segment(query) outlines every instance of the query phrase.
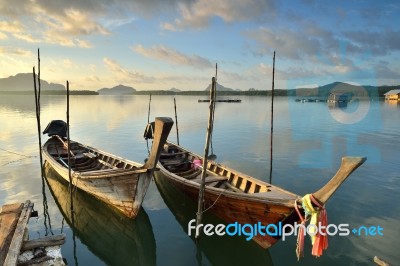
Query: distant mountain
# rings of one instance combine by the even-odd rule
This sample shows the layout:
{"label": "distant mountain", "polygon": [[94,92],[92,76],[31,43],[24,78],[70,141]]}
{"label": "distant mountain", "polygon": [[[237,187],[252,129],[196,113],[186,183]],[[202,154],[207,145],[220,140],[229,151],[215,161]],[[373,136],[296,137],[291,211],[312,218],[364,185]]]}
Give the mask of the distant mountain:
{"label": "distant mountain", "polygon": [[303,97],[321,97],[326,98],[332,93],[340,93],[347,94],[355,96],[376,96],[380,95],[387,90],[392,88],[388,86],[387,88],[383,87],[368,86],[360,85],[355,85],[343,82],[335,82],[314,88],[300,88],[288,90],[288,95],[292,96]]}
{"label": "distant mountain", "polygon": [[172,88],[168,91],[177,92],[181,92],[181,90],[180,89]]}
{"label": "distant mountain", "polygon": [[121,85],[116,86],[112,88],[103,88],[98,90],[98,93],[101,95],[131,95],[136,91],[134,88],[120,84]]}
{"label": "distant mountain", "polygon": [[[217,82],[216,89],[218,91],[234,91],[234,89],[225,87],[222,85],[218,83]],[[212,84],[209,84],[205,90],[206,91],[210,91]]]}
{"label": "distant mountain", "polygon": [[[34,86],[33,79],[33,74],[31,73],[20,73],[13,76],[11,76],[7,78],[1,78],[0,81],[0,91],[33,91]],[[47,91],[51,90],[58,91],[65,91],[65,86],[61,84],[51,83],[46,82],[48,81],[42,80],[41,81],[41,90]]]}

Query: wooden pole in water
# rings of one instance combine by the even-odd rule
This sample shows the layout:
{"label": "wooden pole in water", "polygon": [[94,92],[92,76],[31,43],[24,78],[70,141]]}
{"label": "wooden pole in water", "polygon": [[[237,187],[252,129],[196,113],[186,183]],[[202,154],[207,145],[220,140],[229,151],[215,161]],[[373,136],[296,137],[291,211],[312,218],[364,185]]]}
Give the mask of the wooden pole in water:
{"label": "wooden pole in water", "polygon": [[174,103],[175,117],[176,127],[177,141],[178,146],[179,144],[179,135],[178,124],[177,113],[176,104],[176,100],[174,96]]}
{"label": "wooden pole in water", "polygon": [[151,92],[150,95],[149,101],[148,112],[148,123],[149,125],[150,121],[149,118],[150,120],[150,115],[151,101]]}
{"label": "wooden pole in water", "polygon": [[273,64],[272,83],[272,88],[271,107],[271,122],[270,141],[270,170],[269,181],[270,185],[272,183],[272,179],[273,159],[273,121],[274,103],[274,83],[275,65],[275,52],[274,50],[273,59]]}
{"label": "wooden pole in water", "polygon": [[38,87],[37,89],[36,82],[36,78],[35,67],[33,67],[33,73],[34,87],[35,101],[36,111],[37,129],[38,133],[39,149],[39,154],[41,170],[41,174],[43,177],[43,165],[42,152],[41,135],[41,131],[40,110],[40,96],[41,92],[40,71],[40,52],[38,48],[38,78],[37,76],[38,82]]}
{"label": "wooden pole in water", "polygon": [[212,160],[216,160],[217,156],[214,154],[213,149],[213,133],[214,117],[215,111],[214,113],[216,101],[216,87],[218,83],[217,82],[217,75],[218,67],[216,62],[215,77],[215,89],[213,97],[213,107],[212,120],[211,127],[210,132],[211,130],[210,137],[210,141],[211,153],[208,157],[208,159]]}
{"label": "wooden pole in water", "polygon": [[67,86],[67,110],[66,114],[67,118],[67,142],[68,162],[68,168],[69,184],[70,182],[69,188],[70,198],[70,202],[71,214],[73,211],[73,207],[72,194],[73,186],[71,174],[71,161],[70,142],[70,128],[69,109],[70,109],[69,102],[69,83],[68,81],[66,82]]}
{"label": "wooden pole in water", "polygon": [[[216,88],[216,81],[214,76],[212,79],[212,85],[210,91],[210,96],[209,115],[207,132],[205,148],[204,152],[204,156],[202,173],[201,182],[198,200],[198,210],[196,216],[196,229],[201,223],[203,211],[204,194],[205,186],[205,181],[207,170],[207,159],[209,151],[209,147],[210,139],[213,123],[214,103],[214,96]],[[196,234],[195,237],[197,240],[200,236],[199,230],[196,230]]]}

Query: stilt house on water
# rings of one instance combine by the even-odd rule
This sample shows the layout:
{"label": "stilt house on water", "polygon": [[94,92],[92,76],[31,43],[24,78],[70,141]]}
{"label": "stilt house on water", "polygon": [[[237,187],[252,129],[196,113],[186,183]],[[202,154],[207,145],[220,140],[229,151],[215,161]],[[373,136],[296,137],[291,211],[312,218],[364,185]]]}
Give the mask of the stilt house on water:
{"label": "stilt house on water", "polygon": [[331,93],[328,98],[327,101],[329,103],[347,103],[349,100],[349,98],[347,94],[343,93]]}
{"label": "stilt house on water", "polygon": [[390,101],[394,101],[392,100],[397,101],[395,100],[400,101],[400,89],[394,89],[396,90],[391,90],[383,95],[385,95],[385,100]]}

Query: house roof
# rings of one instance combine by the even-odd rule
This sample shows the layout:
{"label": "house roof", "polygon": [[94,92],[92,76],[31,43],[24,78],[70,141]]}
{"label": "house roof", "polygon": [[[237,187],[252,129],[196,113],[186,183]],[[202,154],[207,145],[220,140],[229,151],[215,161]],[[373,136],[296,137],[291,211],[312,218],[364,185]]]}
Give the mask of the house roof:
{"label": "house roof", "polygon": [[400,94],[400,89],[393,89],[395,90],[390,90],[390,91],[384,94],[385,95],[395,95]]}

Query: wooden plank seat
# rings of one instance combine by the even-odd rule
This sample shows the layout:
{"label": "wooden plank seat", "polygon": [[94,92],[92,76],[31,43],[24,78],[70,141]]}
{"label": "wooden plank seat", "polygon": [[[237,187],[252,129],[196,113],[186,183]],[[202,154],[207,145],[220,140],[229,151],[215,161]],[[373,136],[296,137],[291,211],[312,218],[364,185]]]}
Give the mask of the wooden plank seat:
{"label": "wooden plank seat", "polygon": [[[205,184],[206,184],[210,183],[215,182],[227,181],[228,179],[227,177],[213,176],[207,176],[205,180]],[[201,176],[198,176],[200,177],[192,180],[193,181],[200,183],[201,183]]]}
{"label": "wooden plank seat", "polygon": [[201,174],[202,171],[199,169],[198,169],[193,172],[189,174],[185,175],[180,174],[180,176],[184,177],[186,179],[194,179]]}
{"label": "wooden plank seat", "polygon": [[169,153],[164,152],[160,154],[160,159],[162,159],[174,157],[182,157],[186,158],[188,154],[188,152],[184,151],[183,152],[179,152]]}
{"label": "wooden plank seat", "polygon": [[140,169],[142,168],[134,169],[127,169],[121,168],[119,169],[107,169],[99,170],[84,172],[81,173],[81,176],[87,176],[100,175],[115,174],[119,174],[123,173],[130,174],[145,173],[151,169]]}
{"label": "wooden plank seat", "polygon": [[177,159],[160,159],[160,161],[164,167],[173,166],[177,166],[187,163],[191,162],[185,158],[179,158]]}

